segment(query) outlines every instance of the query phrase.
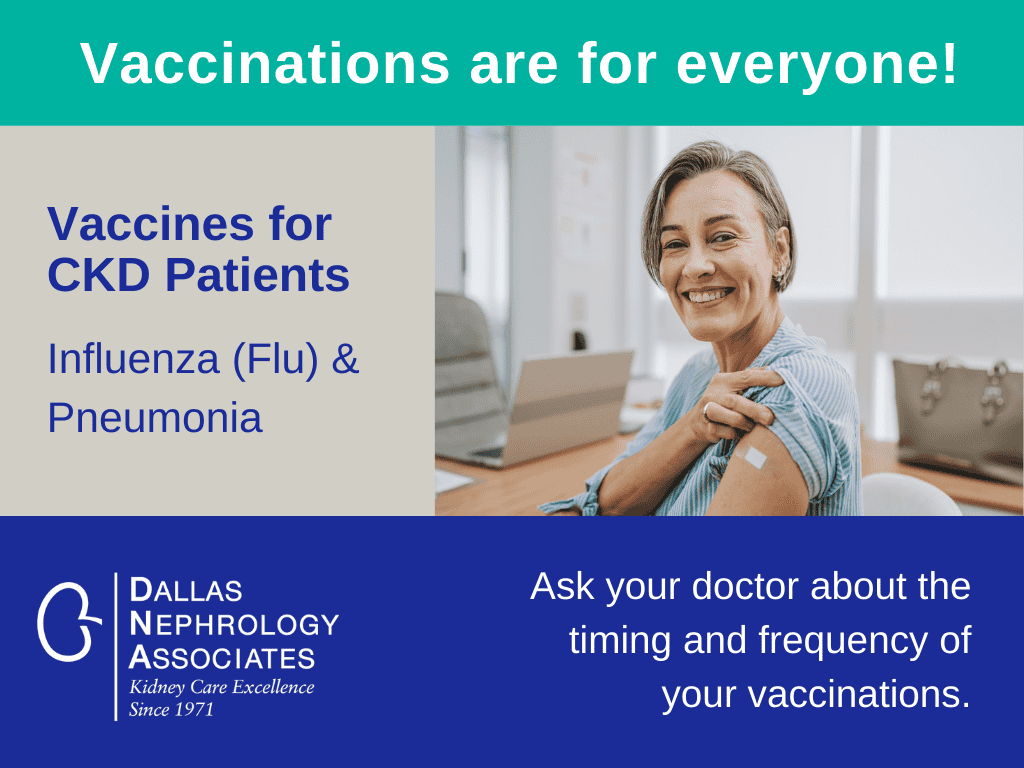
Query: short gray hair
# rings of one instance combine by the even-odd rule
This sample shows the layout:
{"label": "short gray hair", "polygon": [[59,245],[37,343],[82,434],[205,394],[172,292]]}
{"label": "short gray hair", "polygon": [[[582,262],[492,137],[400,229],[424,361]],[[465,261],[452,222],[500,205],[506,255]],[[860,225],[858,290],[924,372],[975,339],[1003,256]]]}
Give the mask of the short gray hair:
{"label": "short gray hair", "polygon": [[713,171],[727,171],[737,176],[755,192],[763,219],[769,247],[775,250],[777,229],[787,227],[789,231],[790,258],[789,264],[780,278],[771,281],[779,294],[792,282],[796,265],[796,242],[791,215],[777,179],[768,164],[756,154],[746,151],[734,151],[718,141],[703,141],[689,146],[676,155],[662,172],[649,195],[644,209],[642,227],[642,255],[647,270],[656,283],[660,284],[661,240],[661,228],[667,199],[679,183]]}

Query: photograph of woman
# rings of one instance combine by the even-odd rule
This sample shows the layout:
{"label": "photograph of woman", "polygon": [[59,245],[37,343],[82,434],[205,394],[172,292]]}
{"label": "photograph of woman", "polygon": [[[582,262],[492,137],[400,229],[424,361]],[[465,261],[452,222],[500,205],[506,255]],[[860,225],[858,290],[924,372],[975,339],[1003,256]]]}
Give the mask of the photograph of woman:
{"label": "photograph of woman", "polygon": [[784,315],[778,297],[794,280],[798,244],[787,203],[771,168],[758,155],[706,140],[685,148],[672,159],[656,181],[645,206],[642,225],[642,256],[650,277],[663,287],[690,337],[710,346],[688,360],[671,384],[659,411],[616,460],[586,480],[586,490],[573,498],[541,505],[545,513],[567,515],[827,515],[861,515],[861,467],[858,407],[854,384],[846,370],[826,353],[824,342],[808,335]]}

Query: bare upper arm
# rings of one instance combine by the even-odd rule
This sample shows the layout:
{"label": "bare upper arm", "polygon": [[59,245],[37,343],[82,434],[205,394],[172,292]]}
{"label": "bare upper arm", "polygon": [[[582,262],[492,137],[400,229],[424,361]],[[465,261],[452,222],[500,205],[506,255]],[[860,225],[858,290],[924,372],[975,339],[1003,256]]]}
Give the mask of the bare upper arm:
{"label": "bare upper arm", "polygon": [[733,453],[723,477],[708,509],[707,515],[805,515],[809,502],[809,493],[803,474],[780,439],[766,427],[758,425],[740,440]]}

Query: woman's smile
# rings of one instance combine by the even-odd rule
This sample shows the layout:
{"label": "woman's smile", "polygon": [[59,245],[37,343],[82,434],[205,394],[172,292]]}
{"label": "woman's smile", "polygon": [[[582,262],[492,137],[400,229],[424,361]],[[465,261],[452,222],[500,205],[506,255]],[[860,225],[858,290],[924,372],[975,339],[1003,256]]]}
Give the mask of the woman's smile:
{"label": "woman's smile", "polygon": [[698,305],[702,308],[706,308],[719,303],[723,299],[735,290],[732,288],[707,288],[694,290],[683,293],[684,297],[688,302]]}

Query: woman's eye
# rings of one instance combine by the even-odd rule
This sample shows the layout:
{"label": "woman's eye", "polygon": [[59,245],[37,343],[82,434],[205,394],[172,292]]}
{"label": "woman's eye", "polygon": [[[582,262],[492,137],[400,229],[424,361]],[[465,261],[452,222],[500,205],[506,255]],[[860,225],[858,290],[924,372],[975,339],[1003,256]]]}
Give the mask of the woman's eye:
{"label": "woman's eye", "polygon": [[711,243],[722,243],[730,241],[736,239],[735,235],[728,233],[720,233],[712,238]]}
{"label": "woman's eye", "polygon": [[685,242],[678,240],[673,240],[662,245],[663,250],[673,249],[685,247]]}

